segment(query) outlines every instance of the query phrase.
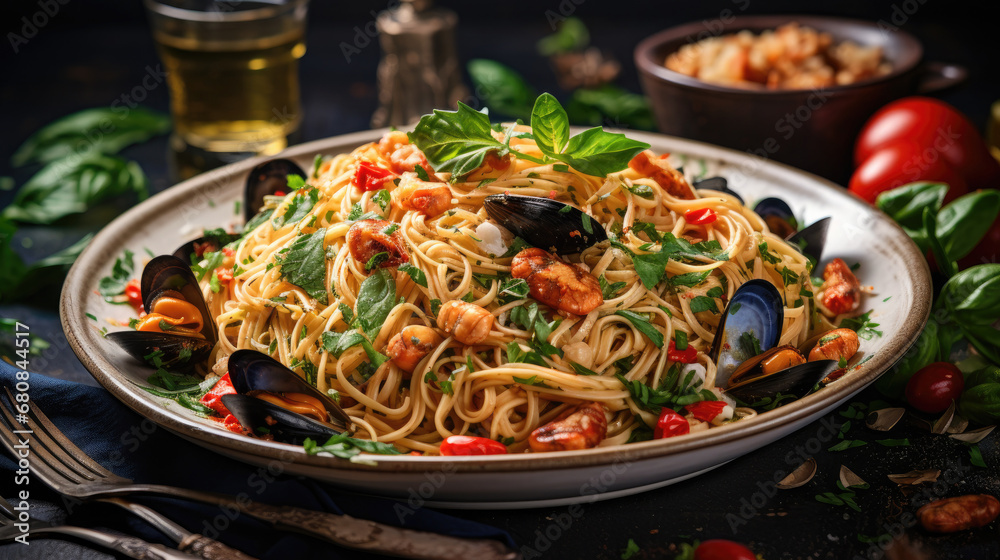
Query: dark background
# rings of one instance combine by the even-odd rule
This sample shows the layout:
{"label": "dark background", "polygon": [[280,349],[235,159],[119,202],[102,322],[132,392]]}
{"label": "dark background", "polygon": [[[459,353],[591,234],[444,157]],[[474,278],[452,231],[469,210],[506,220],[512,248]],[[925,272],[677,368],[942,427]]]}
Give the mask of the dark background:
{"label": "dark background", "polygon": [[[870,548],[858,536],[877,536],[904,511],[913,511],[907,499],[884,475],[919,468],[946,468],[947,460],[969,461],[965,448],[912,431],[910,448],[882,448],[872,445],[842,453],[818,452],[821,474],[806,487],[777,494],[732,531],[732,517],[778,469],[787,469],[785,455],[818,435],[818,422],[763,449],[691,481],[638,496],[588,505],[541,555],[546,558],[618,558],[630,537],[643,549],[637,557],[660,558],[671,546],[694,539],[730,538],[748,543],[766,558],[849,558]],[[923,40],[927,59],[963,64],[971,75],[965,86],[939,95],[962,110],[980,129],[985,126],[990,104],[1000,96],[996,83],[998,47],[995,21],[975,3],[937,0],[884,2],[852,1],[824,4],[789,1],[681,2],[570,0],[554,1],[458,2],[439,2],[459,13],[457,44],[460,59],[491,58],[515,68],[537,89],[565,98],[569,93],[559,89],[547,61],[535,53],[535,41],[551,32],[551,14],[577,15],[590,27],[592,44],[623,63],[619,84],[629,90],[640,91],[631,53],[638,42],[656,31],[682,23],[717,18],[722,9],[748,5],[747,14],[808,13],[890,21],[894,14],[912,12],[901,28]],[[107,106],[138,84],[159,62],[140,2],[70,0],[14,54],[9,33],[23,34],[23,20],[42,9],[37,1],[4,1],[0,7],[0,69],[0,176],[11,175],[21,184],[35,169],[11,170],[8,156],[34,131],[57,118],[84,108]],[[302,141],[366,129],[376,105],[375,70],[381,51],[374,40],[347,62],[341,51],[386,3],[314,1],[309,10],[308,51],[300,64],[304,117]],[[19,318],[54,345],[41,373],[96,384],[65,344],[54,307],[38,300],[25,304],[0,306],[0,316]],[[57,228],[22,227],[14,244],[29,263],[69,244],[115,217],[113,208],[62,221]],[[910,528],[906,534],[925,545],[934,558],[999,558],[996,523],[989,528],[941,538]],[[538,535],[568,511],[565,507],[524,511],[455,513],[506,528],[524,545],[537,546]],[[874,487],[858,497],[861,513],[816,502],[814,495],[832,490],[840,463],[848,464]],[[164,136],[123,152],[142,164],[154,193],[170,186]],[[990,468],[973,470],[949,488],[947,493],[998,492],[1000,453],[995,443],[981,444]],[[142,104],[167,112],[167,86],[152,89]],[[43,557],[63,548],[40,545],[16,557]],[[14,193],[0,191],[0,205],[8,204]],[[873,438],[855,423],[855,436]],[[861,398],[866,402],[879,396],[868,390]],[[0,547],[0,558],[12,552],[12,547]]]}

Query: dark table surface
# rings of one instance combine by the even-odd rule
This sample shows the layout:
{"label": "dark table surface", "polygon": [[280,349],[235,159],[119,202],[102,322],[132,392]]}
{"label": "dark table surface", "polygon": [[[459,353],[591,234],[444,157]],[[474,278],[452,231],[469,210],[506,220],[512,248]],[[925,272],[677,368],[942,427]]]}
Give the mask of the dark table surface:
{"label": "dark table surface", "polygon": [[[696,539],[727,538],[747,543],[765,558],[842,558],[883,556],[881,545],[900,535],[920,544],[932,558],[1000,558],[997,525],[947,536],[936,536],[900,524],[917,500],[888,481],[886,474],[934,467],[952,475],[931,490],[941,496],[980,492],[1000,494],[1000,450],[993,437],[980,444],[988,467],[973,467],[964,446],[908,428],[898,428],[889,438],[910,437],[909,447],[883,447],[873,442],[885,436],[867,432],[856,419],[847,437],[869,439],[869,445],[843,452],[828,452],[827,429],[818,421],[783,439],[692,480],[635,496],[584,504],[582,510],[559,507],[511,511],[456,511],[454,515],[493,524],[511,532],[528,558],[619,558],[630,538],[641,548],[636,558],[670,557],[674,546]],[[539,89],[563,95],[546,60],[536,54],[534,43],[549,32],[552,13],[574,13],[590,25],[593,43],[623,63],[620,85],[638,92],[638,79],[630,56],[636,43],[655,31],[687,21],[710,20],[732,4],[749,13],[822,13],[898,23],[924,41],[928,59],[960,63],[970,70],[970,79],[963,87],[940,95],[983,127],[991,104],[1000,94],[995,85],[996,40],[987,18],[976,17],[974,4],[922,2],[843,2],[836,8],[807,10],[795,2],[745,0],[692,6],[654,2],[586,2],[565,0],[540,3],[521,1],[489,6],[446,1],[462,18],[457,39],[461,59],[492,58],[514,67]],[[67,4],[17,50],[2,44],[3,73],[0,77],[0,176],[11,175],[20,185],[29,173],[9,168],[9,156],[31,132],[61,116],[83,108],[107,106],[133,91],[160,64],[140,6],[107,1]],[[367,128],[375,103],[375,69],[380,53],[374,41],[348,62],[340,52],[385,4],[321,5],[311,7],[307,53],[300,63],[305,120],[301,139],[311,140]],[[36,363],[39,373],[90,384],[97,384],[67,346],[51,294],[36,301],[0,306],[0,316],[17,318],[53,345]],[[57,227],[21,227],[14,244],[28,263],[64,247],[113,218],[114,208],[61,222]],[[152,193],[170,187],[165,136],[126,150],[123,155],[139,162],[148,176]],[[835,489],[840,465],[847,465],[872,485],[854,498],[861,511],[818,502],[815,496]],[[0,558],[86,557],[77,546],[40,540],[29,547],[0,545]],[[803,488],[774,492],[772,480],[801,462],[800,454],[815,456],[820,466],[817,476]],[[34,2],[13,2],[0,7],[5,32],[17,32],[40,7]],[[143,105],[167,111],[167,87],[162,84],[141,91]],[[869,388],[855,400],[867,403],[880,397]],[[0,191],[0,204],[7,205],[14,193]],[[841,424],[848,418],[835,413],[829,418]]]}

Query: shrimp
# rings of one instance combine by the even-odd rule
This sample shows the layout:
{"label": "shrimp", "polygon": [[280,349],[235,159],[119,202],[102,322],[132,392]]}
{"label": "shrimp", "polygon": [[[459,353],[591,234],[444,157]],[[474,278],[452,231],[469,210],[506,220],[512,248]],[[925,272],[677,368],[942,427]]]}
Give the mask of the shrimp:
{"label": "shrimp", "polygon": [[459,300],[453,300],[444,304],[439,311],[437,321],[438,327],[449,334],[453,334],[456,340],[468,345],[478,344],[488,337],[494,323],[494,317],[489,311],[477,305]]}
{"label": "shrimp", "polygon": [[387,353],[391,360],[401,369],[407,372],[412,372],[420,361],[438,345],[442,342],[441,336],[432,328],[421,325],[410,325],[405,327],[388,342]]}
{"label": "shrimp", "polygon": [[824,283],[821,288],[821,292],[818,296],[822,305],[834,315],[845,314],[857,309],[860,304],[861,294],[860,283],[850,269],[842,259],[836,258],[826,266],[823,273]]}
{"label": "shrimp", "polygon": [[402,237],[398,229],[387,234],[387,228],[394,224],[390,221],[369,219],[356,222],[348,231],[346,238],[352,257],[368,270],[379,268],[396,267],[410,260]]}
{"label": "shrimp", "polygon": [[572,450],[594,448],[607,437],[607,420],[603,405],[595,402],[590,402],[564,412],[554,420],[536,429],[530,434],[529,443],[532,450],[536,452]]}
{"label": "shrimp", "polygon": [[406,210],[419,211],[429,217],[436,217],[452,207],[452,192],[446,183],[438,182],[425,182],[405,174],[401,179],[398,187],[393,190],[393,199],[398,206]]}
{"label": "shrimp", "polygon": [[651,150],[645,150],[634,157],[629,163],[630,168],[642,174],[651,178],[672,196],[682,199],[695,199],[694,189],[687,182],[681,173],[667,164],[664,160],[657,158]]}
{"label": "shrimp", "polygon": [[576,266],[564,262],[541,248],[530,248],[521,251],[513,259],[511,265],[511,275],[516,278],[526,279],[532,297],[542,303],[564,312],[585,316],[603,303],[602,291],[598,279]]}
{"label": "shrimp", "polygon": [[379,141],[377,150],[390,164],[391,170],[397,174],[414,171],[420,165],[429,175],[433,177],[434,171],[423,154],[415,145],[411,145],[405,132],[399,131],[390,131]]}
{"label": "shrimp", "polygon": [[809,361],[813,361],[826,359],[831,360],[850,360],[858,350],[860,345],[859,339],[857,333],[851,329],[843,328],[839,328],[830,331],[822,336],[809,354]]}

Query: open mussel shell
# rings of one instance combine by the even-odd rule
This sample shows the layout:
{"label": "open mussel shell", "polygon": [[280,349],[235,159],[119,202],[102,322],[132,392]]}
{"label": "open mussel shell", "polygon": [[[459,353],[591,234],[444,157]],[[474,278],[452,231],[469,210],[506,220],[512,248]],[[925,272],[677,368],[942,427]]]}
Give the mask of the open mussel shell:
{"label": "open mussel shell", "polygon": [[233,241],[240,238],[239,234],[221,233],[223,234],[214,233],[210,235],[204,235],[188,242],[179,247],[172,254],[186,263],[195,263],[193,257],[209,252],[217,252]]}
{"label": "open mussel shell", "polygon": [[721,387],[725,386],[733,372],[744,362],[754,357],[755,353],[753,346],[754,340],[762,352],[777,346],[783,326],[784,305],[781,295],[772,283],[756,278],[745,283],[736,290],[722,315],[708,356],[717,364],[716,385]]}
{"label": "open mussel shell", "polygon": [[816,385],[839,367],[836,360],[818,360],[794,366],[771,374],[764,374],[757,372],[749,372],[745,375],[740,376],[738,382],[728,384],[725,389],[726,393],[744,402],[748,403],[768,397],[773,397],[779,393],[784,394],[791,394],[801,397],[810,392]]}
{"label": "open mussel shell", "polygon": [[794,215],[790,207],[783,200],[773,197],[761,199],[755,206],[754,211],[764,219],[772,233],[782,238],[786,239],[797,232]]}
{"label": "open mussel shell", "polygon": [[297,445],[301,445],[307,437],[322,443],[340,432],[329,425],[287,410],[271,403],[250,396],[239,394],[223,395],[221,400],[226,407],[236,418],[242,426],[258,436],[268,434],[277,441]]}
{"label": "open mussel shell", "polygon": [[107,338],[113,341],[138,360],[147,361],[147,357],[158,352],[162,367],[178,370],[189,369],[206,360],[219,339],[200,288],[189,266],[181,259],[172,255],[161,255],[151,260],[144,268],[140,282],[144,309],[149,310],[157,298],[168,292],[178,292],[183,299],[196,307],[201,316],[203,325],[201,331],[204,339],[166,332],[125,331],[107,334]]}
{"label": "open mussel shell", "polygon": [[699,190],[705,189],[723,192],[732,196],[738,199],[740,203],[745,204],[744,199],[737,193],[729,188],[727,179],[723,177],[710,177],[692,182],[692,187]]}
{"label": "open mussel shell", "polygon": [[305,179],[307,178],[306,172],[294,162],[288,159],[279,158],[266,161],[258,165],[251,170],[248,176],[245,188],[244,201],[244,209],[245,219],[248,223],[260,210],[264,203],[264,196],[274,195],[277,191],[289,192],[287,177],[291,175],[298,175]]}
{"label": "open mussel shell", "polygon": [[[353,424],[349,417],[332,398],[321,392],[284,365],[265,354],[256,351],[243,349],[235,351],[228,359],[228,369],[232,383],[238,393],[244,395],[253,391],[265,391],[275,393],[299,393],[311,396],[322,402],[329,415],[331,424],[336,428],[345,429]],[[298,417],[305,417],[289,411],[285,411]]]}
{"label": "open mussel shell", "polygon": [[817,261],[821,260],[831,218],[827,217],[820,220],[786,238],[790,244],[800,249],[803,254],[813,257]]}
{"label": "open mussel shell", "polygon": [[487,212],[491,218],[516,235],[536,247],[562,254],[578,253],[595,244],[607,240],[607,235],[600,223],[575,207],[548,198],[503,194],[486,196],[484,203]]}

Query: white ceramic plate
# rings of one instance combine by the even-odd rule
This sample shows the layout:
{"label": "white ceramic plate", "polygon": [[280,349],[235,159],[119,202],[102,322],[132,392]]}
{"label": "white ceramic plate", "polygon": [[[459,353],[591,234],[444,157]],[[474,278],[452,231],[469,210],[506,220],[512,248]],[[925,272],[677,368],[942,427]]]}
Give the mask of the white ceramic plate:
{"label": "white ceramic plate", "polygon": [[[833,216],[824,258],[843,257],[848,263],[859,262],[862,282],[875,288],[864,304],[885,335],[862,343],[860,353],[867,361],[821,391],[750,419],[693,435],[621,446],[568,452],[460,458],[399,456],[379,457],[375,467],[327,457],[306,455],[300,447],[257,440],[228,432],[212,421],[197,418],[179,405],[146,392],[139,385],[151,373],[99,333],[107,318],[127,320],[128,306],[109,306],[95,291],[98,280],[109,273],[116,258],[127,248],[136,253],[137,268],[149,249],[156,254],[169,253],[205,228],[238,223],[240,217],[234,206],[241,199],[246,173],[261,160],[244,161],[202,175],[164,191],[123,214],[98,234],[72,267],[61,296],[61,315],[66,335],[79,358],[105,388],[141,415],[198,444],[249,463],[267,465],[279,460],[286,472],[305,475],[357,491],[455,507],[486,508],[538,506],[590,501],[636,493],[682,480],[760,448],[820,418],[866,386],[904,354],[927,319],[932,298],[928,267],[916,246],[891,220],[830,182],[798,170],[735,151],[661,135],[630,133],[630,137],[647,142],[658,152],[671,152],[674,164],[684,163],[686,174],[722,175],[747,202],[768,196],[782,197],[807,224],[827,216]],[[315,153],[338,154],[379,138],[384,131],[365,131],[293,147],[282,154],[309,170]]]}

